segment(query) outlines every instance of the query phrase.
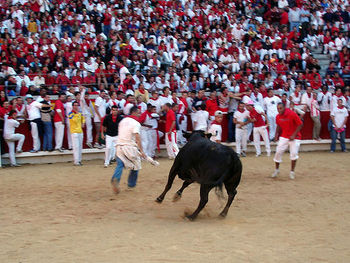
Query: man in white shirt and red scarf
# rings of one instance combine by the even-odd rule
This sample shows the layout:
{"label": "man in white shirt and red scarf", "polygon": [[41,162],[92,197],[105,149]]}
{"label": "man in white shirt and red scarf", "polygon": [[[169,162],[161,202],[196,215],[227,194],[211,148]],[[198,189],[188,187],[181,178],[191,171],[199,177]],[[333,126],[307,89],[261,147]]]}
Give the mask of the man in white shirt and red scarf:
{"label": "man in white shirt and red scarf", "polygon": [[341,150],[346,153],[345,137],[346,129],[346,125],[348,117],[348,110],[344,107],[342,98],[339,98],[337,102],[337,107],[333,108],[333,111],[331,111],[331,116],[332,124],[330,128],[331,138],[332,139],[331,146],[331,152],[333,153],[336,149],[336,143],[337,137],[340,141],[341,145]]}

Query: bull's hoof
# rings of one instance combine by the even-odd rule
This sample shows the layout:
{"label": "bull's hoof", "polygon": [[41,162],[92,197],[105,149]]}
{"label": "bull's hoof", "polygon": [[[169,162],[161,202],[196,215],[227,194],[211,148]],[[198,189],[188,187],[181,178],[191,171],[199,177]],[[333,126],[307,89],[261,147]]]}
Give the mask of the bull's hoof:
{"label": "bull's hoof", "polygon": [[195,219],[195,217],[193,215],[186,212],[185,213],[185,218],[183,218],[190,221],[194,221]]}
{"label": "bull's hoof", "polygon": [[182,195],[181,194],[177,192],[177,194],[176,192],[173,198],[173,202],[179,201],[180,200]]}
{"label": "bull's hoof", "polygon": [[226,218],[227,214],[228,213],[222,212],[219,214],[219,217],[223,219]]}
{"label": "bull's hoof", "polygon": [[164,198],[158,197],[155,201],[158,203],[162,203],[163,199]]}

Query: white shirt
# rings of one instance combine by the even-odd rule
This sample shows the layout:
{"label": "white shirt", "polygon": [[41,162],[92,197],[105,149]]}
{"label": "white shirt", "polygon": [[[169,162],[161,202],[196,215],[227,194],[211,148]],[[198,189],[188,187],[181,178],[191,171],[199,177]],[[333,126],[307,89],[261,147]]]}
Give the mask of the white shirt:
{"label": "white shirt", "polygon": [[310,108],[311,104],[312,96],[309,97],[307,93],[306,92],[302,95],[301,100],[301,104],[309,106],[307,107]]}
{"label": "white shirt", "polygon": [[125,79],[126,77],[126,74],[130,73],[128,69],[124,66],[121,68],[120,69],[119,73],[120,77],[120,81],[122,84]]}
{"label": "white shirt", "polygon": [[281,103],[281,99],[276,96],[271,96],[273,97],[265,97],[264,100],[264,107],[266,110],[267,115],[276,116],[278,114],[277,105],[280,101]]}
{"label": "white shirt", "polygon": [[172,97],[173,96],[169,95],[167,97],[162,95],[160,96],[159,97],[159,98],[161,106],[165,105],[167,103],[173,104]]}
{"label": "white shirt", "polygon": [[139,122],[132,118],[128,117],[126,117],[120,121],[118,128],[118,141],[117,145],[129,145],[136,146],[135,134],[140,134],[141,126]]}
{"label": "white shirt", "polygon": [[[347,109],[344,107],[341,109],[337,107],[335,107],[331,113],[331,116],[334,116],[335,124],[337,127],[341,127],[344,122],[345,118],[349,116]],[[345,124],[344,127],[346,127]]]}
{"label": "white shirt", "polygon": [[320,110],[323,111],[329,111],[330,109],[330,105],[332,97],[332,95],[331,93],[327,91],[326,94],[322,93],[323,92],[318,93],[318,95],[317,99],[320,104]]}
{"label": "white shirt", "polygon": [[[236,121],[240,122],[244,122],[248,120],[249,112],[248,110],[243,110],[245,111],[241,112],[237,110],[234,114],[234,119],[236,119]],[[236,124],[236,128],[245,129],[247,129],[247,125],[241,126],[240,124]]]}
{"label": "white shirt", "polygon": [[302,93],[298,92],[298,95],[294,92],[290,94],[290,98],[292,102],[294,102],[295,105],[300,105],[301,103],[301,94]]}
{"label": "white shirt", "polygon": [[125,102],[123,109],[124,116],[125,115],[129,115],[130,113],[130,109],[135,105],[132,103],[128,103],[126,104]]}
{"label": "white shirt", "polygon": [[33,101],[32,103],[26,106],[27,111],[28,115],[28,120],[32,120],[41,118],[40,109],[42,105],[42,104],[36,101]]}
{"label": "white shirt", "polygon": [[152,98],[151,97],[148,101],[148,104],[152,104],[151,105],[156,107],[156,111],[158,114],[161,110],[161,100],[159,98],[156,100]]}
{"label": "white shirt", "polygon": [[4,139],[10,139],[13,134],[15,134],[15,128],[19,127],[20,123],[16,120],[7,118],[5,118],[4,128],[3,135],[4,135]]}
{"label": "white shirt", "polygon": [[208,132],[209,133],[213,134],[212,135],[210,139],[210,140],[214,142],[219,141],[221,141],[222,135],[222,129],[221,125],[217,124],[212,124],[209,129]]}
{"label": "white shirt", "polygon": [[[106,114],[106,102],[103,98],[99,96],[99,97],[96,98],[95,102],[95,106],[99,107],[98,108],[98,111],[102,119]],[[97,122],[101,122],[101,121],[96,113],[95,112],[94,121]]]}
{"label": "white shirt", "polygon": [[209,113],[207,111],[199,110],[192,115],[192,119],[194,123],[194,129],[192,130],[201,130],[206,131],[208,126]]}

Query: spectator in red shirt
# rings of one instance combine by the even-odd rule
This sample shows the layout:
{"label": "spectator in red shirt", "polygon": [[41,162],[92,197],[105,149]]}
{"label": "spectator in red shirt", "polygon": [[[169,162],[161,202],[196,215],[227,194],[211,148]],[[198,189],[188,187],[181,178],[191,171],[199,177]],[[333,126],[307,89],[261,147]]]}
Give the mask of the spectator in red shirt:
{"label": "spectator in red shirt", "polygon": [[176,137],[176,116],[173,110],[172,111],[172,106],[170,103],[166,103],[163,107],[164,107],[164,111],[166,112],[165,133],[165,141],[168,155],[169,159],[175,159],[175,158],[179,151],[177,144]]}
{"label": "spectator in red shirt", "polygon": [[283,103],[279,103],[277,107],[279,113],[276,118],[277,130],[276,128],[275,142],[280,135],[274,159],[275,165],[275,171],[272,175],[272,177],[276,177],[279,173],[279,167],[282,160],[282,156],[285,151],[289,147],[291,163],[290,179],[295,179],[295,172],[296,162],[298,158],[298,153],[300,145],[301,136],[300,131],[303,125],[302,121],[299,117],[293,110],[287,109]]}
{"label": "spectator in red shirt", "polygon": [[64,104],[66,99],[66,95],[62,92],[59,96],[58,100],[55,102],[54,115],[55,135],[55,150],[60,151],[58,152],[63,152],[62,146],[63,142],[65,126],[65,111]]}
{"label": "spectator in red shirt", "polygon": [[215,113],[218,109],[218,103],[216,95],[216,91],[214,91],[210,93],[210,99],[206,101],[206,111],[208,111],[210,119],[212,122],[215,118]]}
{"label": "spectator in red shirt", "polygon": [[[256,151],[256,157],[259,157],[261,154],[260,140],[260,136],[262,137],[264,141],[267,154],[269,157],[271,153],[270,144],[267,128],[269,125],[266,114],[263,112],[257,112],[255,108],[254,107],[254,102],[250,100],[247,104],[247,109],[250,113],[249,114],[249,118],[250,122],[254,124],[253,133],[254,144]],[[263,117],[263,115],[265,119],[264,121]],[[265,121],[266,120],[267,124]]]}

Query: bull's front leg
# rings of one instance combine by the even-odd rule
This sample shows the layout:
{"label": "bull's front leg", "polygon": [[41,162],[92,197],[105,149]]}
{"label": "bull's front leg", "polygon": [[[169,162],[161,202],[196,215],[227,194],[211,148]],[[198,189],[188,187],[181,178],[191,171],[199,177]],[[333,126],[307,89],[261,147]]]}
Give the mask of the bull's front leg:
{"label": "bull's front leg", "polygon": [[177,172],[173,165],[173,167],[172,166],[171,170],[169,174],[168,181],[162,194],[158,197],[157,196],[156,202],[161,203],[163,201],[166,194],[171,188],[172,185],[176,175],[177,175]]}
{"label": "bull's front leg", "polygon": [[183,190],[189,186],[189,185],[193,183],[193,181],[184,181],[183,185],[182,186],[175,194],[173,198],[173,202],[175,202],[181,199],[182,194]]}
{"label": "bull's front leg", "polygon": [[192,221],[197,217],[200,212],[204,207],[207,204],[208,200],[208,196],[210,191],[213,187],[209,185],[201,185],[200,190],[200,200],[199,204],[197,208],[192,215],[189,215],[185,213],[186,218]]}

